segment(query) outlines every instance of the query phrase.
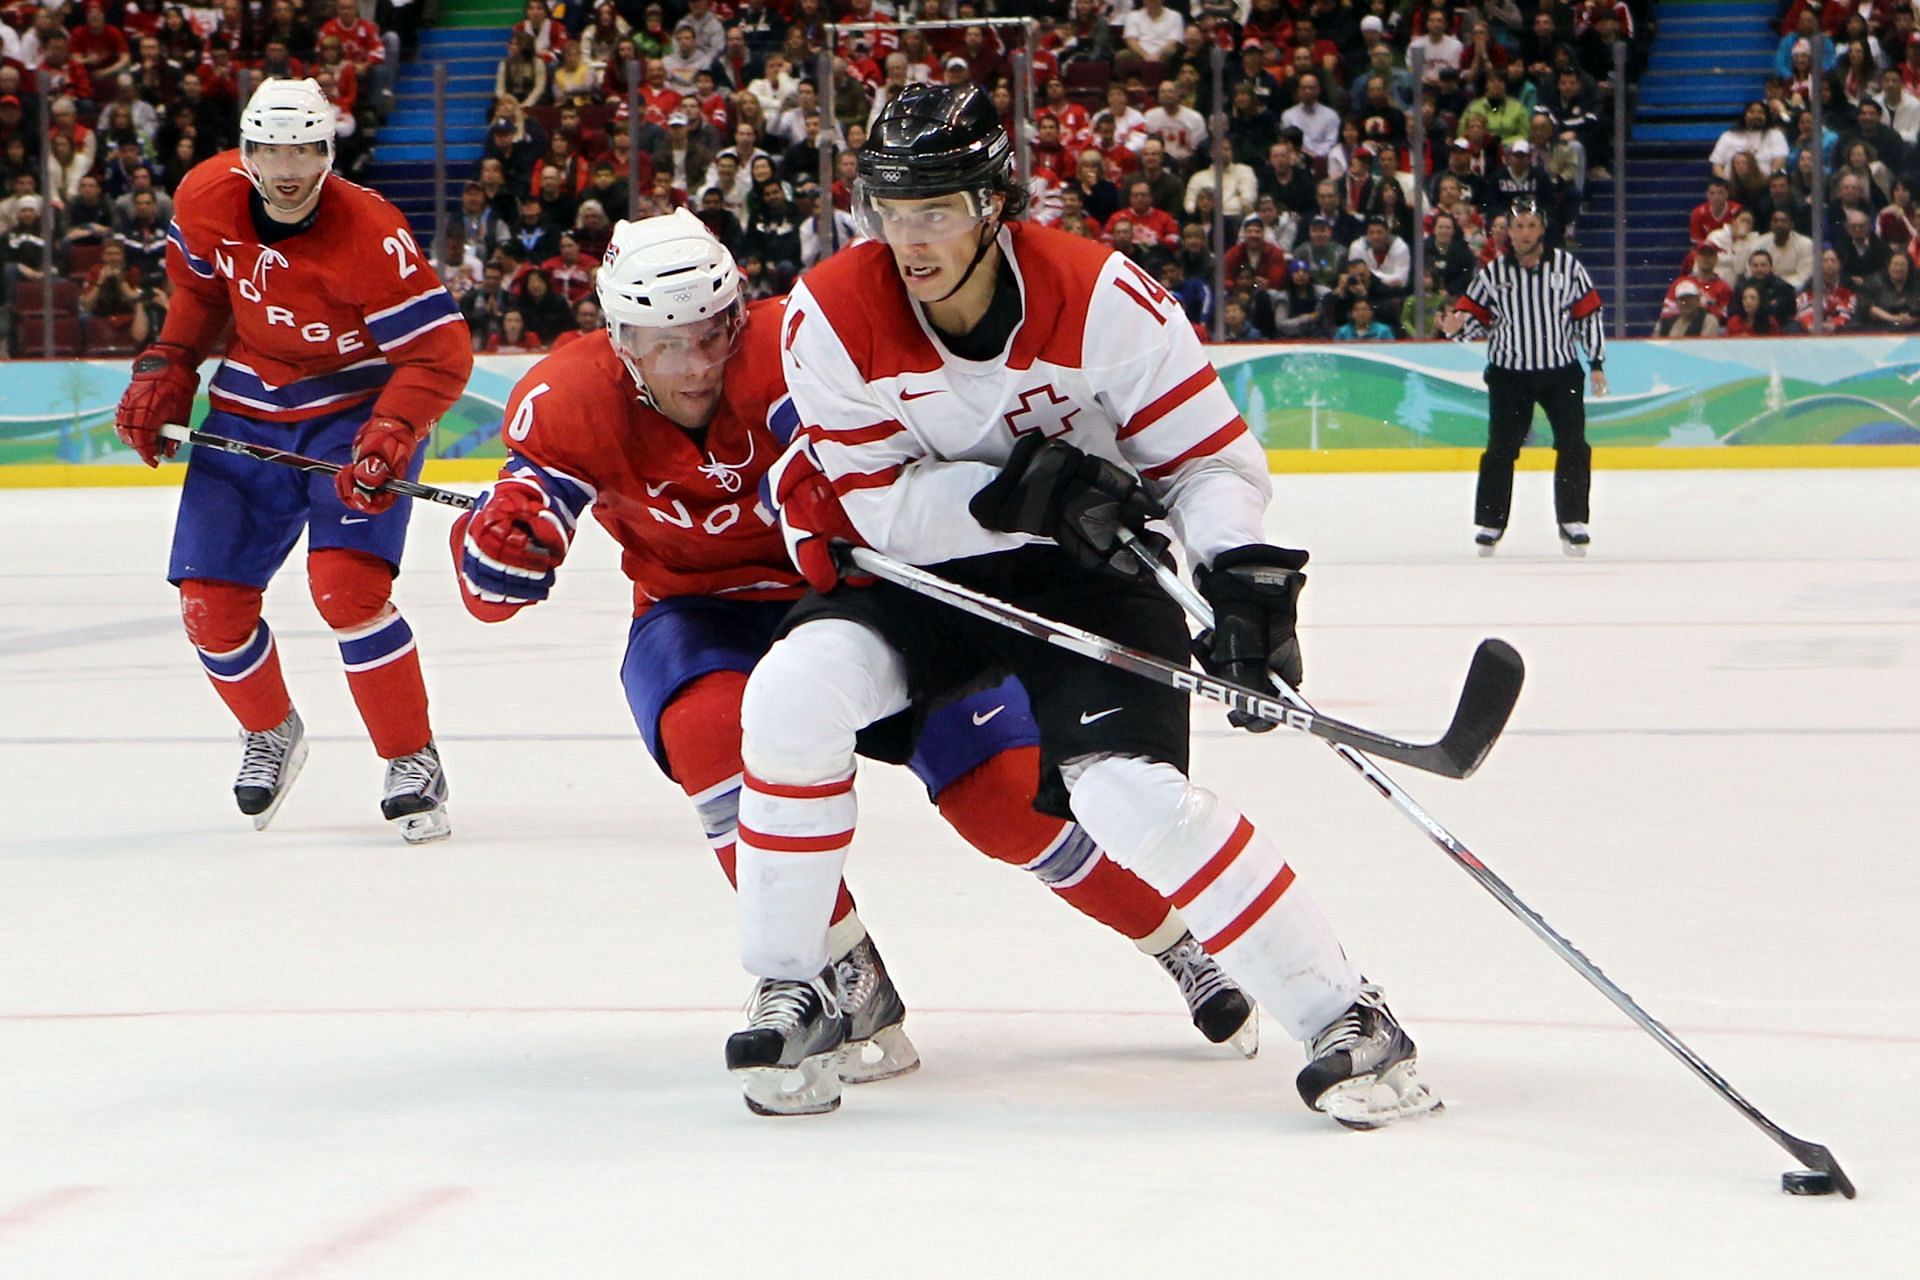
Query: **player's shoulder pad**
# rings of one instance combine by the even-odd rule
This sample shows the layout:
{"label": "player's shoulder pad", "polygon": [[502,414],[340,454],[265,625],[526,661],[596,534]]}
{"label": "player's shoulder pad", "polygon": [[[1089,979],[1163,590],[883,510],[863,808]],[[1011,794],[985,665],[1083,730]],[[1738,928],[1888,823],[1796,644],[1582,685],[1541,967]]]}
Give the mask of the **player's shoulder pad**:
{"label": "player's shoulder pad", "polygon": [[195,165],[188,173],[174,193],[174,222],[219,234],[244,229],[241,233],[250,238],[254,235],[248,213],[248,199],[254,188],[242,165],[239,150],[230,149]]}
{"label": "player's shoulder pad", "polygon": [[740,377],[757,378],[764,373],[771,377],[775,383],[784,386],[784,377],[780,368],[780,349],[784,340],[789,295],[751,302],[746,309],[745,324],[729,365],[727,376],[730,381]]}
{"label": "player's shoulder pad", "polygon": [[516,391],[543,380],[568,393],[569,397],[604,403],[611,391],[633,394],[630,374],[613,348],[607,329],[601,329],[540,357],[516,385]]}
{"label": "player's shoulder pad", "polygon": [[406,229],[411,236],[412,227],[405,214],[389,200],[378,192],[350,181],[336,174],[328,177],[322,197],[323,201],[332,200],[359,219],[364,219],[385,231],[395,228]]}
{"label": "player's shoulder pad", "polygon": [[1103,243],[1054,228],[1019,222],[1010,228],[1023,271],[1030,276],[1037,272],[1046,275],[1048,283],[1068,292],[1078,291],[1082,298],[1095,287],[1111,260],[1120,255]]}
{"label": "player's shoulder pad", "polygon": [[838,252],[804,274],[800,281],[818,310],[842,338],[888,323],[886,301],[896,294],[904,296],[904,287],[897,284],[897,273],[890,250],[881,242],[865,241]]}
{"label": "player's shoulder pad", "polygon": [[507,399],[508,414],[502,431],[510,449],[536,435],[550,443],[562,438],[583,438],[600,420],[622,416],[609,414],[608,405],[621,405],[635,394],[628,374],[603,330],[541,357],[517,380]]}

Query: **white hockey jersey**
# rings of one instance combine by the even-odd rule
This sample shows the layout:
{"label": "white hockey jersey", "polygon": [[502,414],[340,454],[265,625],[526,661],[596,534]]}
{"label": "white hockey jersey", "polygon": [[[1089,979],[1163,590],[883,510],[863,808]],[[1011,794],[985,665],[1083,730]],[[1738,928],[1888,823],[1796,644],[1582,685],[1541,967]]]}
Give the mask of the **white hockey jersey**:
{"label": "white hockey jersey", "polygon": [[783,368],[799,420],[855,528],[872,547],[899,560],[922,565],[1012,549],[1038,539],[984,529],[968,513],[968,501],[997,474],[1018,437],[1037,431],[1128,467],[1166,504],[1191,562],[1204,564],[1222,550],[1265,540],[1261,520],[1272,492],[1264,453],[1232,403],[1178,302],[1127,259],[1085,238],[1024,224],[1003,228],[998,236],[1022,290],[1022,319],[1000,357],[975,363],[948,352],[907,292],[885,245],[867,242],[838,254],[804,277],[788,299],[781,343]]}

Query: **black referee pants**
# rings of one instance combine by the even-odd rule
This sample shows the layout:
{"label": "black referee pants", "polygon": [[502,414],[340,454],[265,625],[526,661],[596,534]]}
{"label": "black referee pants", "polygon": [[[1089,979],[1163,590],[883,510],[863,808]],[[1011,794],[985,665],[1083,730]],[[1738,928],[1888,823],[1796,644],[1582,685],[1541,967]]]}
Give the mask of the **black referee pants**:
{"label": "black referee pants", "polygon": [[1556,518],[1560,524],[1588,522],[1591,450],[1586,440],[1581,366],[1576,362],[1554,370],[1527,372],[1489,366],[1485,374],[1490,396],[1489,442],[1481,457],[1476,498],[1476,523],[1484,528],[1505,529],[1509,519],[1514,467],[1531,424],[1536,403],[1544,410],[1550,425],[1556,456],[1554,489]]}

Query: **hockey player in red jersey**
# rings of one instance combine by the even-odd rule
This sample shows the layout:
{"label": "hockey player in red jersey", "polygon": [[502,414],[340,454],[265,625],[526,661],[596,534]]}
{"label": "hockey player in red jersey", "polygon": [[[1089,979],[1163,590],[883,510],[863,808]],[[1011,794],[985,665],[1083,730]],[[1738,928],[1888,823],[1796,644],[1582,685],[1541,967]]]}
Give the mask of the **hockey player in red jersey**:
{"label": "hockey player in red jersey", "polygon": [[313,80],[267,80],[242,112],[242,146],[191,169],[177,192],[166,265],[175,291],[159,341],[138,355],[116,416],[117,433],[150,466],[177,448],[158,431],[189,420],[202,362],[232,323],[226,355],[210,381],[206,431],[349,464],[335,477],[317,477],[210,450],[196,450],[189,461],[170,558],[169,579],[179,588],[184,628],[214,686],[242,726],[244,746],[235,799],[260,830],[272,819],[307,756],[304,728],[283,680],[272,632],[261,616],[261,594],[304,530],[311,597],[339,643],[348,683],[377,753],[388,762],[380,811],[412,843],[448,836],[447,787],[429,724],[427,698],[412,632],[391,601],[411,506],[382,487],[391,476],[417,477],[423,457],[417,448],[464,387],[472,362],[467,326],[395,207],[374,192],[330,176],[336,113]]}
{"label": "hockey player in red jersey", "polygon": [[[497,622],[547,597],[587,510],[619,543],[635,601],[622,680],[638,728],[657,764],[688,794],[725,872],[732,879],[742,767],[739,752],[740,699],[749,674],[804,585],[789,560],[761,483],[795,425],[777,350],[782,302],[741,305],[739,272],[727,250],[687,211],[618,225],[596,283],[608,327],[536,363],[508,397],[503,435],[510,457],[476,511],[458,520],[451,541],[464,599],[477,618]],[[1032,871],[1071,905],[1133,939],[1178,981],[1196,1023],[1208,1037],[1252,1053],[1256,1028],[1252,1007],[1189,936],[1178,912],[1136,878],[1105,861],[1079,828],[1030,806],[1038,771],[1033,728],[1021,690],[1009,685],[921,715],[909,712],[862,736],[863,753],[911,766],[953,827],[983,852]],[[835,885],[826,940],[857,1049],[808,1080],[758,1080],[747,1096],[755,1110],[788,1114],[831,1109],[843,1080],[873,1080],[910,1069],[918,1060],[900,1025],[906,1013],[843,885]],[[778,842],[775,827],[753,837]]]}
{"label": "hockey player in red jersey", "polygon": [[[846,1032],[825,950],[826,921],[854,830],[855,736],[917,698],[1011,671],[1029,693],[1040,737],[1040,808],[1076,819],[1106,853],[1177,904],[1206,948],[1310,1053],[1296,1084],[1305,1103],[1352,1127],[1369,1128],[1440,1106],[1416,1075],[1414,1045],[1348,959],[1272,837],[1189,778],[1187,697],[885,583],[836,589],[830,540],[858,542],[1030,609],[1182,663],[1191,643],[1184,617],[1117,537],[1121,528],[1167,543],[1147,522],[1169,516],[1218,622],[1198,648],[1208,668],[1242,684],[1266,685],[1269,666],[1298,683],[1295,607],[1307,555],[1262,542],[1270,489],[1265,460],[1173,299],[1123,257],[1086,240],[1016,221],[1024,193],[1010,178],[1011,143],[984,92],[963,86],[909,86],[881,111],[859,156],[855,212],[872,243],[857,245],[809,272],[787,301],[780,345],[789,388],[819,476],[781,476],[790,498],[781,511],[815,592],[799,603],[750,679],[742,704],[744,766],[737,854],[743,961],[760,982],[751,1024],[727,1045],[735,1070],[835,1054]],[[804,500],[825,488],[840,504]]]}

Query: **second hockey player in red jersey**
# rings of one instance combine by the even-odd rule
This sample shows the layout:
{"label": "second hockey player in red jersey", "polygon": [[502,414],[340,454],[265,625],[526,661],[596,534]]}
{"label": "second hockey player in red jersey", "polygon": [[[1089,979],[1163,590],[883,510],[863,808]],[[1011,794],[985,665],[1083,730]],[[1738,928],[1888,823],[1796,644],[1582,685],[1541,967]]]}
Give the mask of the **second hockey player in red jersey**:
{"label": "second hockey player in red jersey", "polygon": [[1270,485],[1265,460],[1175,301],[1124,257],[1083,239],[1017,221],[1026,192],[1011,180],[1012,145],[988,96],[972,85],[907,87],[880,111],[859,158],[854,212],[870,238],[811,271],[788,299],[780,347],[789,389],[820,476],[783,480],[795,496],[828,488],[840,506],[790,500],[782,509],[815,592],[795,607],[744,694],[738,874],[745,964],[761,981],[755,1009],[776,1009],[729,1040],[729,1061],[739,1070],[777,1043],[785,1056],[832,1055],[845,1032],[824,947],[826,917],[855,829],[853,753],[859,732],[919,699],[1010,671],[1026,687],[1039,730],[1042,808],[1077,820],[1105,852],[1179,905],[1201,943],[1310,1053],[1296,1086],[1306,1103],[1353,1127],[1369,1128],[1440,1105],[1416,1075],[1414,1045],[1347,957],[1272,836],[1187,777],[1189,707],[1184,695],[972,617],[887,582],[839,590],[826,548],[835,535],[1169,660],[1185,662],[1191,643],[1183,615],[1118,538],[1121,530],[1166,541],[1147,524],[1168,515],[1218,621],[1198,650],[1210,670],[1243,684],[1264,685],[1270,665],[1298,683],[1295,608],[1307,555],[1263,542]]}
{"label": "second hockey player in red jersey", "polygon": [[[690,213],[678,212],[617,227],[596,286],[608,328],[543,359],[519,381],[508,401],[503,434],[510,457],[478,509],[455,525],[453,549],[468,609],[486,621],[499,621],[547,597],[587,510],[619,543],[635,605],[621,677],[636,723],[655,762],[686,792],[725,871],[733,877],[741,785],[740,700],[748,678],[804,584],[789,561],[761,484],[796,425],[777,350],[782,302],[741,305],[739,272],[727,250]],[[1201,1031],[1251,1053],[1256,1029],[1250,1004],[1194,941],[1166,900],[1104,859],[1078,826],[1032,810],[1038,758],[1024,694],[1011,684],[927,713],[908,711],[862,736],[863,753],[911,766],[954,829],[984,852],[1032,871],[1070,904],[1134,940],[1178,981]],[[826,938],[855,1047],[796,1085],[780,1069],[750,1083],[748,1098],[755,1110],[788,1114],[831,1109],[843,1080],[872,1080],[910,1069],[918,1059],[901,1026],[906,1012],[843,885],[835,885]],[[751,832],[751,839],[784,847],[781,827]]]}
{"label": "second hockey player in red jersey", "polygon": [[189,422],[202,364],[231,323],[227,353],[211,380],[205,431],[347,464],[336,478],[317,477],[210,450],[195,450],[188,464],[168,574],[179,589],[185,630],[215,688],[243,727],[244,748],[235,799],[259,829],[270,822],[307,756],[304,727],[284,683],[272,632],[261,616],[262,591],[305,531],[311,597],[337,639],[350,688],[377,753],[387,761],[381,812],[412,843],[447,836],[446,783],[429,725],[427,698],[413,635],[391,600],[411,507],[383,488],[392,476],[416,477],[423,459],[418,447],[463,389],[472,364],[470,336],[456,304],[415,244],[399,211],[374,192],[330,176],[336,114],[314,81],[267,80],[241,115],[242,147],[196,165],[177,190],[166,263],[175,291],[159,341],[135,358],[132,381],[116,413],[116,429],[150,466],[175,450],[159,429]]}

